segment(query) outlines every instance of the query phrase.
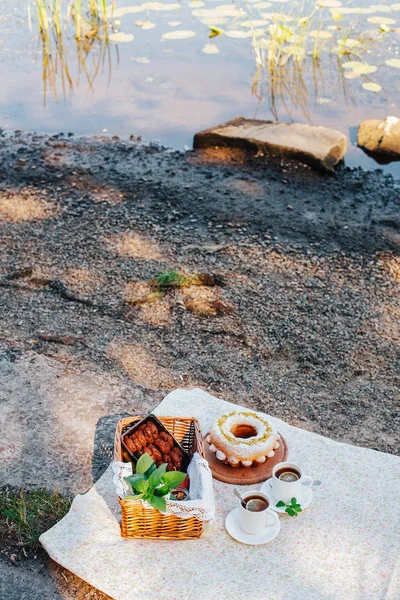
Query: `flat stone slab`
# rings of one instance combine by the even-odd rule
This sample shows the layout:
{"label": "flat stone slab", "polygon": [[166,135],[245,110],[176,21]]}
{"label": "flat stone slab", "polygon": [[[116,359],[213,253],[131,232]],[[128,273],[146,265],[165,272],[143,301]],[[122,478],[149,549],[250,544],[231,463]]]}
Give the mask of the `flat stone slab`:
{"label": "flat stone slab", "polygon": [[338,131],[319,126],[312,126],[304,124],[290,124],[257,120],[250,120],[240,117],[233,120],[198,133],[194,136],[194,148],[203,149],[217,146],[236,148],[254,154],[262,154],[271,156],[284,157],[297,160],[321,171],[332,172],[334,168],[344,157],[347,147],[347,137]]}
{"label": "flat stone slab", "polygon": [[366,120],[361,123],[358,130],[358,145],[375,158],[379,162],[384,164],[396,160],[400,160],[400,119],[389,115],[385,120],[373,119]]}

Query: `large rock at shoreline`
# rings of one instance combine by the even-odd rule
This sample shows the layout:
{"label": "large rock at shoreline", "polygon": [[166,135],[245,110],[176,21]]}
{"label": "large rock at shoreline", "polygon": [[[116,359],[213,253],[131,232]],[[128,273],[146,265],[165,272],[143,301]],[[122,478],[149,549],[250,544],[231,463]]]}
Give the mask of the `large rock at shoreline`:
{"label": "large rock at shoreline", "polygon": [[248,120],[241,117],[215,127],[197,133],[194,138],[194,148],[228,147],[256,154],[262,153],[266,155],[284,157],[297,160],[319,170],[332,172],[335,165],[343,159],[347,148],[347,139],[345,135],[337,131],[323,127],[300,124],[290,124],[257,120]]}
{"label": "large rock at shoreline", "polygon": [[366,120],[361,123],[358,130],[358,146],[362,147],[367,153],[375,157],[378,162],[384,163],[393,160],[400,160],[400,119],[390,116],[384,120],[374,119]]}

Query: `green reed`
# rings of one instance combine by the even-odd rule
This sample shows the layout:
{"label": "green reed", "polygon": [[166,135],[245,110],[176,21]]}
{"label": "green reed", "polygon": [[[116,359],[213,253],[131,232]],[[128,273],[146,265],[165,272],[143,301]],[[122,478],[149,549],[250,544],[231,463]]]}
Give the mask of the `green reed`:
{"label": "green reed", "polygon": [[[292,4],[288,14],[277,13],[269,17],[270,22],[265,33],[252,30],[252,43],[256,65],[256,71],[253,82],[252,93],[261,101],[266,94],[269,98],[270,110],[278,121],[278,105],[282,104],[287,114],[291,114],[290,106],[300,108],[306,119],[310,120],[309,108],[312,93],[315,102],[341,85],[345,101],[353,103],[348,82],[342,75],[341,63],[351,56],[360,60],[372,41],[364,38],[352,40],[351,35],[354,31],[354,26],[346,31],[340,26],[333,35],[329,29],[323,29],[329,21],[323,8],[317,6],[307,15],[304,2],[300,4]],[[255,19],[264,19],[263,13],[256,8],[258,14],[254,14],[254,6],[248,4],[247,8]],[[335,12],[331,11],[331,20],[341,20],[339,9]],[[306,73],[311,71],[313,85],[311,89],[307,82]],[[321,62],[323,52],[327,58],[322,69]]]}
{"label": "green reed", "polygon": [[[79,75],[83,72],[90,88],[92,88],[94,80],[106,61],[111,76],[111,62],[110,49],[108,43],[108,32],[107,11],[114,8],[114,0],[36,0],[39,35],[42,46],[43,80],[44,88],[44,101],[46,102],[48,87],[52,90],[54,97],[58,99],[58,88],[60,84],[64,97],[68,89],[72,90],[75,85],[79,85]],[[73,79],[69,65],[71,61],[70,50],[75,50],[78,78]],[[31,27],[31,17],[29,12],[29,24]],[[96,48],[100,52],[92,52]]]}

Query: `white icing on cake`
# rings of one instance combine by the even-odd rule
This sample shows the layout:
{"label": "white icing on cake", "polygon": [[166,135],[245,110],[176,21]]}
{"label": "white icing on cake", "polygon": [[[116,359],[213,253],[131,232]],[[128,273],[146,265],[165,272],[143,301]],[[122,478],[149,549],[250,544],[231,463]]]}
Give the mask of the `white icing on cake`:
{"label": "white icing on cake", "polygon": [[278,439],[278,434],[262,414],[251,411],[235,411],[223,415],[216,420],[212,426],[210,433],[210,450],[216,453],[216,457],[223,461],[227,460],[232,466],[237,466],[239,462],[244,466],[249,467],[256,461],[261,465],[269,457],[274,456],[274,448],[279,448]]}

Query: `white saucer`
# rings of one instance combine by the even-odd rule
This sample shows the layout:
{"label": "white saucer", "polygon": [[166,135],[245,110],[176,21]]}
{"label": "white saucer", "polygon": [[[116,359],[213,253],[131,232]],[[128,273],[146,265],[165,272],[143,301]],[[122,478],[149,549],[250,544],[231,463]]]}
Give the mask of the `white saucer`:
{"label": "white saucer", "polygon": [[239,507],[237,507],[228,514],[225,521],[225,526],[228,533],[235,540],[248,545],[260,545],[265,544],[271,541],[279,534],[281,527],[280,521],[278,515],[277,516],[276,523],[272,526],[268,527],[262,532],[260,534],[254,535],[246,533],[239,525]]}
{"label": "white saucer", "polygon": [[[264,493],[271,499],[270,508],[277,513],[286,514],[285,509],[287,507],[276,507],[276,505],[280,499],[275,497],[272,487],[271,482],[271,478],[262,484],[260,491]],[[302,490],[302,498],[298,501],[301,506],[302,510],[306,509],[312,503],[313,497],[313,491],[311,486],[304,486]]]}

